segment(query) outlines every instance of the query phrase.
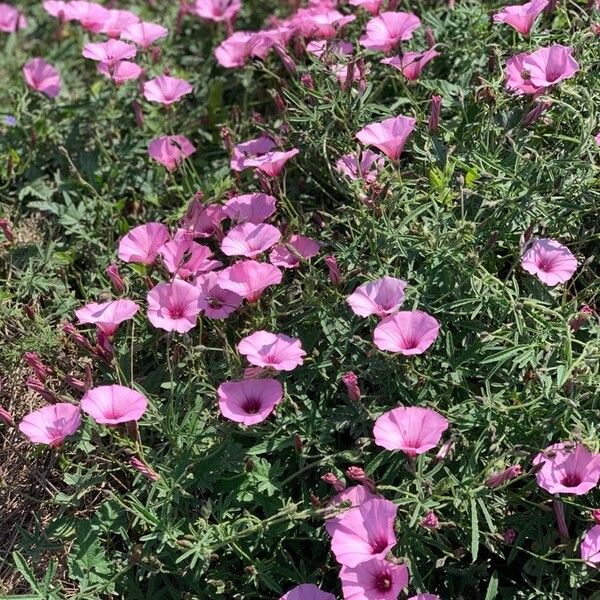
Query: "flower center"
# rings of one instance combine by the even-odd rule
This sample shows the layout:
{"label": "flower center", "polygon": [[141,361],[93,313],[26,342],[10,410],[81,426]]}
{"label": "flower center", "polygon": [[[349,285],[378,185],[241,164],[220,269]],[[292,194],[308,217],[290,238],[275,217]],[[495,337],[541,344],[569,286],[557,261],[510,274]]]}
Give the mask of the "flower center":
{"label": "flower center", "polygon": [[371,546],[372,550],[372,554],[379,554],[383,552],[386,548],[388,545],[387,539],[381,538],[372,543]]}
{"label": "flower center", "polygon": [[561,482],[563,486],[571,488],[576,487],[581,484],[582,478],[577,474],[572,473],[566,475]]}
{"label": "flower center", "polygon": [[180,319],[184,316],[184,312],[183,307],[179,306],[174,306],[169,309],[169,316],[173,319]]}
{"label": "flower center", "polygon": [[208,301],[207,302],[210,307],[214,309],[218,309],[222,307],[224,303],[220,300],[216,298],[210,298],[206,300]]}
{"label": "flower center", "polygon": [[392,586],[393,581],[391,575],[387,571],[383,571],[376,576],[375,580],[374,585],[377,590],[381,592],[385,592],[390,590]]}
{"label": "flower center", "polygon": [[261,403],[260,399],[251,398],[246,400],[242,406],[243,410],[248,414],[254,414],[258,413],[261,407]]}
{"label": "flower center", "polygon": [[553,267],[553,264],[551,260],[544,260],[540,263],[539,267],[542,271],[547,272],[551,271]]}

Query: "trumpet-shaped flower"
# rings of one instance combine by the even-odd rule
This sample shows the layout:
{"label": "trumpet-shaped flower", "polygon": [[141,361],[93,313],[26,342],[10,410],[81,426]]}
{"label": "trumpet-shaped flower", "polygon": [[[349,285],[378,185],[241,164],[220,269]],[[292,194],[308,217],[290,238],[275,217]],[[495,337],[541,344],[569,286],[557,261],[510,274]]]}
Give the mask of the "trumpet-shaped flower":
{"label": "trumpet-shaped flower", "polygon": [[161,25],[149,22],[140,22],[138,23],[130,24],[120,34],[121,39],[131,41],[139,45],[144,49],[148,49],[152,44],[168,35],[168,29]]}
{"label": "trumpet-shaped flower", "polygon": [[374,331],[374,344],[380,349],[405,355],[422,354],[435,342],[439,332],[440,324],[435,318],[420,310],[402,311],[384,318]]}
{"label": "trumpet-shaped flower", "polygon": [[150,265],[155,261],[158,251],[169,239],[169,231],[165,225],[153,222],[137,226],[132,229],[120,240],[118,248],[118,255],[120,259],[126,262],[139,263]]}
{"label": "trumpet-shaped flower", "polygon": [[323,591],[314,584],[302,584],[295,587],[282,596],[281,596],[280,600],[336,600],[334,595]]}
{"label": "trumpet-shaped flower", "polygon": [[131,421],[138,421],[146,410],[148,403],[146,397],[135,390],[124,386],[114,384],[100,386],[87,390],[81,401],[81,409],[95,420],[98,424],[115,425]]}
{"label": "trumpet-shaped flower", "polygon": [[561,81],[573,77],[580,67],[572,55],[574,49],[557,44],[547,47],[543,47],[527,55],[523,60],[523,67],[529,75],[529,79],[534,86],[545,88],[557,84]]}
{"label": "trumpet-shaped flower", "polygon": [[494,21],[500,23],[506,23],[523,35],[529,35],[534,23],[537,18],[549,4],[549,0],[533,0],[522,5],[511,5],[503,8],[492,17]]}
{"label": "trumpet-shaped flower", "polygon": [[147,294],[148,310],[148,318],[155,327],[169,331],[176,331],[180,333],[186,333],[196,325],[198,315],[201,311],[200,302],[200,291],[194,286],[180,279],[175,279],[171,282],[158,284]]}
{"label": "trumpet-shaped flower", "polygon": [[153,79],[144,83],[144,96],[148,101],[160,103],[164,105],[169,105],[179,101],[183,96],[192,92],[192,86],[185,80],[164,75]]}
{"label": "trumpet-shaped flower", "polygon": [[61,83],[60,76],[56,68],[41,58],[33,58],[26,63],[23,68],[23,74],[26,82],[29,87],[34,90],[42,93],[51,98],[55,97],[60,93],[61,87]]}
{"label": "trumpet-shaped flower", "polygon": [[411,13],[387,11],[368,21],[366,28],[366,34],[361,37],[359,41],[362,46],[373,51],[381,51],[387,53],[396,49],[401,41],[406,41],[411,39],[414,31],[421,26],[421,21],[417,16]]}
{"label": "trumpet-shaped flower", "polygon": [[303,364],[306,353],[303,349],[299,339],[280,334],[275,334],[265,331],[258,331],[240,340],[237,349],[253,365],[273,369],[277,371],[290,371]]}
{"label": "trumpet-shaped flower", "polygon": [[356,137],[362,144],[373,146],[379,149],[392,160],[397,160],[400,156],[408,139],[414,130],[416,121],[413,117],[400,116],[386,119],[380,122],[372,123],[366,126],[357,133]]}
{"label": "trumpet-shaped flower", "polygon": [[373,15],[378,15],[380,11],[383,4],[383,0],[349,0],[349,4],[352,6],[360,7],[368,12]]}
{"label": "trumpet-shaped flower", "polygon": [[139,310],[139,306],[133,301],[126,299],[117,300],[100,303],[90,303],[74,312],[80,323],[87,324],[93,324],[107,336],[112,337],[115,333],[120,323],[132,319]]}
{"label": "trumpet-shaped flower", "polygon": [[234,147],[233,154],[230,163],[231,168],[235,171],[242,171],[248,168],[257,168],[266,174],[273,177],[277,176],[281,171],[288,160],[300,152],[296,148],[289,151],[278,151],[276,143],[270,138],[266,136],[261,137],[239,144]]}
{"label": "trumpet-shaped flower", "polygon": [[542,238],[540,239],[535,239],[521,257],[521,264],[524,270],[531,274],[535,275],[544,283],[549,286],[554,286],[560,283],[564,283],[572,277],[577,268],[577,260],[567,247],[554,240]]}
{"label": "trumpet-shaped flower", "polygon": [[589,566],[593,567],[600,568],[600,525],[595,525],[587,531],[581,543],[580,552],[581,557]]}
{"label": "trumpet-shaped flower", "polygon": [[116,38],[120,36],[123,31],[129,26],[139,23],[140,21],[139,17],[130,11],[118,9],[109,9],[107,17],[102,26],[100,32],[103,33],[112,38]]}
{"label": "trumpet-shaped flower", "polygon": [[300,258],[307,260],[317,255],[320,249],[320,245],[310,238],[296,234],[292,234],[286,245],[280,244],[274,246],[269,256],[270,263],[278,267],[289,268],[298,268],[300,265]]}
{"label": "trumpet-shaped flower", "polygon": [[328,39],[336,36],[341,28],[357,18],[353,15],[345,15],[334,9],[329,10],[325,8],[309,8],[298,10],[293,22],[297,27],[301,35],[310,38]]}
{"label": "trumpet-shaped flower", "polygon": [[105,42],[89,43],[85,44],[82,53],[83,57],[105,64],[109,68],[114,66],[117,62],[133,58],[136,56],[137,51],[134,45],[118,40],[110,39]]}
{"label": "trumpet-shaped flower", "polygon": [[375,558],[359,564],[355,567],[341,566],[340,575],[344,600],[397,600],[400,593],[408,584],[409,576],[408,569],[405,565],[393,563],[383,559]]}
{"label": "trumpet-shaped flower", "polygon": [[258,378],[222,383],[217,390],[219,407],[222,415],[227,419],[247,425],[253,425],[263,421],[273,412],[275,408],[283,399],[283,388],[280,382],[271,378]]}
{"label": "trumpet-shaped flower", "polygon": [[178,135],[172,136],[165,136],[153,139],[148,146],[148,152],[150,157],[163,165],[169,170],[174,170],[178,164],[195,152],[196,148],[192,144],[185,136]]}
{"label": "trumpet-shaped flower", "polygon": [[243,298],[237,294],[229,290],[222,288],[219,284],[219,275],[215,272],[210,272],[197,277],[195,284],[200,292],[200,307],[206,317],[214,319],[222,319],[226,318],[236,310],[243,303]]}
{"label": "trumpet-shaped flower", "polygon": [[252,193],[231,197],[223,206],[223,211],[234,223],[253,223],[258,224],[263,222],[275,213],[276,207],[276,199],[272,196],[262,193]]}
{"label": "trumpet-shaped flower", "polygon": [[192,240],[182,238],[172,240],[166,243],[160,248],[158,252],[161,256],[165,265],[170,273],[185,279],[192,276],[208,272],[223,266],[221,262],[216,260],[211,260],[213,255],[211,249]]}
{"label": "trumpet-shaped flower", "polygon": [[432,48],[424,52],[406,52],[400,57],[396,56],[391,58],[382,59],[381,63],[391,66],[402,72],[405,78],[410,81],[414,81],[419,78],[425,66],[433,59],[441,54]]}
{"label": "trumpet-shaped flower", "polygon": [[352,180],[358,180],[362,179],[368,183],[372,183],[376,180],[379,170],[383,167],[384,161],[383,157],[369,150],[363,150],[360,154],[354,153],[347,154],[338,159],[335,167],[337,171]]}
{"label": "trumpet-shaped flower", "polygon": [[96,33],[100,32],[109,15],[109,10],[94,2],[90,2],[83,0],[73,0],[66,3],[66,19],[76,21],[85,29],[91,32]]}
{"label": "trumpet-shaped flower", "polygon": [[386,276],[382,278],[359,286],[347,299],[347,302],[350,306],[355,314],[366,317],[374,314],[382,318],[386,316],[397,312],[404,301],[405,294],[404,293],[407,283],[403,280]]}
{"label": "trumpet-shaped flower", "polygon": [[30,439],[34,443],[45,444],[55,447],[60,447],[63,443],[66,437],[75,433],[81,424],[81,416],[79,407],[68,403],[58,403],[53,405],[44,407],[32,412],[25,416],[19,425],[19,430]]}
{"label": "trumpet-shaped flower", "polygon": [[245,298],[250,302],[255,302],[262,294],[268,286],[280,283],[283,275],[280,269],[268,263],[263,263],[252,260],[243,260],[225,269],[219,273],[219,286],[224,289],[227,289]]}
{"label": "trumpet-shaped flower", "polygon": [[266,223],[245,223],[236,226],[229,231],[221,243],[221,249],[223,253],[229,256],[244,256],[248,258],[253,258],[261,254],[278,242],[281,237],[281,233],[277,227]]}
{"label": "trumpet-shaped flower", "polygon": [[120,85],[126,81],[138,79],[144,70],[139,65],[131,61],[123,60],[117,62],[110,66],[105,63],[99,63],[97,70],[104,76],[112,80],[116,85]]}
{"label": "trumpet-shaped flower", "polygon": [[195,4],[191,8],[191,12],[203,19],[216,22],[232,21],[237,15],[241,8],[241,0],[196,0]]}
{"label": "trumpet-shaped flower", "polygon": [[26,28],[28,23],[26,18],[23,13],[11,5],[4,3],[0,3],[0,31],[7,33],[12,33],[20,30]]}
{"label": "trumpet-shaped flower", "polygon": [[215,49],[214,53],[218,63],[225,68],[243,67],[250,57],[265,58],[273,45],[271,40],[266,37],[255,32],[241,31],[237,31],[226,39]]}

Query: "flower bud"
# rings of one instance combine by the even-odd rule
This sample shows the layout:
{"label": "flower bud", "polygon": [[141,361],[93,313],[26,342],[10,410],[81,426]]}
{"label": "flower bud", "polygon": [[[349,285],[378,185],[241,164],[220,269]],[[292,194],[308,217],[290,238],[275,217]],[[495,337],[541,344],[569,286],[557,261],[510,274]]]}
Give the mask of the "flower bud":
{"label": "flower bud", "polygon": [[428,128],[430,132],[434,132],[439,128],[440,120],[442,97],[438,95],[434,95],[431,97],[431,101],[430,114],[428,124]]}
{"label": "flower bud", "polygon": [[341,378],[342,381],[346,387],[346,389],[349,399],[355,402],[361,401],[361,392],[358,383],[358,378],[354,372],[351,371],[344,374]]}
{"label": "flower bud", "polygon": [[346,486],[339,478],[330,472],[321,476],[321,480],[328,484],[332,486],[336,492],[340,492],[344,490]]}
{"label": "flower bud", "polygon": [[121,276],[118,268],[116,264],[112,263],[106,268],[105,273],[109,278],[114,288],[117,293],[121,293],[125,290],[125,285],[124,281]]}
{"label": "flower bud", "polygon": [[520,465],[512,465],[503,470],[503,471],[492,474],[486,481],[487,486],[493,489],[501,486],[506,482],[518,477],[522,474],[522,469]]}
{"label": "flower bud", "polygon": [[329,274],[329,279],[333,285],[337,285],[340,283],[341,275],[338,265],[337,261],[334,255],[328,255],[323,258],[328,268]]}
{"label": "flower bud", "polygon": [[439,520],[434,511],[429,511],[421,521],[421,526],[427,529],[438,529],[440,525],[439,524]]}

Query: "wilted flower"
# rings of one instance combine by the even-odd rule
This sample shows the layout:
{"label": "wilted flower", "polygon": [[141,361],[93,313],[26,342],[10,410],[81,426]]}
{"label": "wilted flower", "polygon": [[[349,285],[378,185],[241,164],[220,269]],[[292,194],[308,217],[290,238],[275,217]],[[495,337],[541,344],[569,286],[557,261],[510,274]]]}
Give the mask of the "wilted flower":
{"label": "wilted flower", "polygon": [[131,421],[138,421],[147,409],[148,402],[145,396],[135,390],[124,386],[114,384],[100,386],[87,390],[81,401],[81,409],[95,420],[98,424],[115,425]]}
{"label": "wilted flower", "polygon": [[431,100],[431,105],[430,114],[428,122],[428,128],[431,132],[435,131],[439,128],[442,99],[442,97],[438,95],[432,95]]}
{"label": "wilted flower", "polygon": [[45,381],[48,376],[52,373],[52,369],[43,363],[39,355],[35,352],[25,352],[23,356],[24,360],[27,364],[34,372],[37,378],[41,381]]}
{"label": "wilted flower", "polygon": [[333,473],[329,472],[321,476],[321,480],[328,484],[332,486],[336,492],[340,492],[346,488],[345,484],[336,476]]}
{"label": "wilted flower", "polygon": [[0,229],[8,241],[11,242],[14,240],[14,235],[13,235],[11,223],[5,218],[0,218]]}
{"label": "wilted flower", "polygon": [[421,526],[427,529],[438,529],[440,525],[439,524],[439,520],[437,516],[434,511],[430,510],[425,516],[421,521]]}
{"label": "wilted flower", "polygon": [[15,422],[10,412],[1,406],[0,407],[0,421],[5,423],[5,424],[9,426],[14,427],[16,426]]}
{"label": "wilted flower", "polygon": [[263,421],[273,412],[275,408],[283,399],[283,388],[280,382],[271,378],[262,378],[258,379],[246,379],[239,381],[226,382],[220,385],[217,391],[219,407],[222,414],[227,419],[247,425],[253,425]]}
{"label": "wilted flower", "polygon": [[66,437],[71,435],[76,432],[81,423],[80,407],[67,403],[58,403],[51,406],[47,406],[30,413],[23,418],[18,428],[25,435],[34,443],[46,444],[55,447],[60,447],[63,443]]}
{"label": "wilted flower", "polygon": [[522,469],[520,465],[512,465],[501,471],[497,473],[492,474],[486,481],[486,485],[492,489],[496,488],[513,479],[520,476],[522,473]]}
{"label": "wilted flower", "polygon": [[346,469],[346,476],[350,479],[359,483],[364,486],[370,491],[375,492],[375,484],[373,480],[369,477],[361,467],[355,466],[351,466]]}
{"label": "wilted flower", "polygon": [[505,543],[511,545],[515,542],[518,536],[518,535],[517,531],[512,528],[508,528],[510,529],[505,530],[503,534],[503,538]]}
{"label": "wilted flower", "polygon": [[341,275],[337,261],[334,255],[328,255],[324,257],[324,261],[328,268],[330,282],[334,285],[338,285],[341,279]]}

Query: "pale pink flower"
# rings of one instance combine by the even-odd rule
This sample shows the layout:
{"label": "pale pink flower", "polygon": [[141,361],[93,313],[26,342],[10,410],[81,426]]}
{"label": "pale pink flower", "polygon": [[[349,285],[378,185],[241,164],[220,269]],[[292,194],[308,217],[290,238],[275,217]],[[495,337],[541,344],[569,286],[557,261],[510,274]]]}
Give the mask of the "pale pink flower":
{"label": "pale pink flower", "polygon": [[595,525],[587,531],[581,543],[580,550],[581,557],[590,567],[600,568],[600,525]]}
{"label": "pale pink flower", "polygon": [[320,249],[320,245],[310,238],[296,234],[292,234],[286,244],[281,244],[274,246],[269,256],[269,261],[276,266],[286,268],[298,268],[300,265],[300,258],[307,260],[317,255]]}
{"label": "pale pink flower", "polygon": [[600,133],[599,133],[594,136],[594,140],[599,147],[600,145]]}
{"label": "pale pink flower", "polygon": [[493,21],[501,23],[505,23],[511,26],[520,33],[524,35],[529,35],[534,23],[537,18],[549,4],[549,0],[533,0],[522,5],[515,5],[507,6],[503,8],[493,16]]}
{"label": "pale pink flower", "polygon": [[224,254],[228,256],[243,256],[249,258],[254,258],[266,251],[279,241],[281,237],[281,233],[277,227],[266,223],[245,223],[233,227],[226,235],[221,244],[221,249]]}
{"label": "pale pink flower", "polygon": [[567,247],[554,240],[545,238],[534,239],[521,258],[521,265],[525,271],[536,276],[545,284],[549,286],[554,286],[560,283],[564,283],[570,279],[577,269],[577,260]]}
{"label": "pale pink flower", "polygon": [[174,170],[178,164],[195,152],[197,150],[188,139],[188,138],[182,135],[175,135],[173,136],[165,136],[153,139],[148,146],[148,152],[151,158],[162,164],[169,170]]}
{"label": "pale pink flower", "polygon": [[148,405],[146,397],[135,390],[124,386],[114,384],[98,386],[87,391],[81,401],[81,409],[95,420],[98,424],[115,425],[131,421],[138,421],[146,410]]}
{"label": "pale pink flower", "polygon": [[250,379],[227,382],[220,385],[217,391],[219,407],[222,415],[227,419],[247,425],[253,425],[263,421],[273,412],[275,408],[283,399],[283,388],[280,382],[271,378]]}
{"label": "pale pink flower", "polygon": [[366,501],[357,507],[351,508],[338,517],[328,520],[325,524],[326,529],[331,537],[331,548],[338,562],[349,567],[355,567],[372,559],[383,559],[396,543],[394,525],[397,509],[396,504],[384,499],[376,498]]}
{"label": "pale pink flower", "polygon": [[420,310],[402,311],[384,318],[374,331],[374,343],[379,349],[406,355],[423,354],[435,341],[439,332],[440,324],[435,318]]}
{"label": "pale pink flower", "polygon": [[201,311],[200,302],[200,291],[194,286],[180,279],[175,279],[171,282],[158,284],[147,294],[148,310],[148,318],[155,327],[169,331],[176,331],[180,333],[185,333],[191,330],[196,324],[198,315]]}
{"label": "pale pink flower", "polygon": [[380,558],[375,558],[351,567],[344,565],[340,571],[340,576],[344,600],[397,600],[400,593],[408,584],[409,576],[408,569],[405,565],[393,563]]}
{"label": "pale pink flower", "polygon": [[539,486],[552,494],[567,494],[582,495],[587,493],[598,485],[600,478],[600,455],[591,453],[583,444],[556,443],[550,446],[536,456],[533,461],[534,466],[540,467],[536,474],[536,479]]}
{"label": "pale pink flower", "polygon": [[449,422],[441,415],[432,409],[412,406],[410,407],[399,407],[386,412],[376,420],[373,432],[376,444],[388,450],[401,450],[409,456],[414,456],[425,453],[438,445],[444,431],[449,427]]}
{"label": "pale pink flower", "polygon": [[328,10],[324,8],[310,8],[306,9],[299,9],[297,12],[293,22],[298,28],[301,35],[310,38],[330,39],[336,36],[342,27],[356,19],[355,15],[344,15],[336,10]]}
{"label": "pale pink flower", "polygon": [[96,3],[83,0],[73,0],[66,3],[66,15],[67,20],[73,20],[79,22],[82,27],[94,33],[99,33],[108,18],[109,10]]}
{"label": "pale pink flower", "polygon": [[441,54],[432,48],[424,52],[404,52],[401,57],[396,56],[390,58],[382,59],[380,63],[392,66],[401,72],[408,81],[414,81],[419,78],[424,67],[433,59]]}
{"label": "pale pink flower", "polygon": [[256,302],[268,286],[278,284],[281,282],[283,275],[282,271],[276,267],[268,263],[263,263],[252,260],[242,260],[227,268],[219,273],[219,286],[224,289],[227,289],[243,297],[250,302]]}
{"label": "pale pink flower", "polygon": [[0,31],[7,33],[12,33],[27,27],[28,23],[26,17],[19,10],[8,4],[4,3],[0,3]]}
{"label": "pale pink flower", "polygon": [[116,38],[120,36],[123,31],[129,26],[139,23],[140,21],[139,17],[130,11],[117,9],[109,9],[107,18],[102,25],[100,32],[105,34],[112,38]]}
{"label": "pale pink flower", "polygon": [[353,6],[360,7],[367,11],[373,15],[378,15],[380,11],[383,4],[383,0],[349,0],[349,4]]}
{"label": "pale pink flower", "polygon": [[407,599],[408,600],[441,600],[441,599],[438,595],[426,593],[422,593],[424,594],[418,594]]}
{"label": "pale pink flower", "polygon": [[259,39],[258,45],[266,47],[277,47],[284,48],[287,46],[297,30],[293,24],[289,22],[282,22],[270,28],[260,30],[255,34]]}
{"label": "pale pink flower", "polygon": [[160,248],[158,252],[161,256],[164,264],[169,272],[185,279],[192,276],[208,272],[223,266],[221,262],[216,260],[211,260],[213,254],[211,249],[192,240],[184,239],[175,239],[166,243]]}
{"label": "pale pink flower", "polygon": [[118,248],[118,257],[122,260],[126,262],[140,263],[148,265],[153,264],[156,258],[159,248],[169,240],[169,231],[166,226],[160,223],[152,222],[137,226],[132,229],[120,240]]}
{"label": "pale pink flower", "polygon": [[382,318],[397,312],[404,301],[405,296],[404,291],[407,285],[406,281],[392,277],[385,276],[382,278],[369,282],[358,287],[346,300],[354,313],[362,317],[366,317],[374,314]]}
{"label": "pale pink flower", "polygon": [[529,72],[524,65],[524,61],[529,56],[524,52],[516,55],[507,60],[505,72],[506,87],[517,94],[538,95],[544,92],[545,88],[534,85],[531,80]]}
{"label": "pale pink flower", "polygon": [[99,73],[113,81],[116,85],[120,85],[126,81],[138,79],[142,73],[143,69],[139,65],[131,61],[123,60],[115,63],[111,66],[105,63],[99,63],[97,69]]}
{"label": "pale pink flower", "polygon": [[496,488],[513,479],[520,476],[522,473],[522,469],[520,465],[512,465],[501,471],[493,474],[486,479],[486,485],[492,489]]}
{"label": "pale pink flower", "polygon": [[68,5],[70,3],[60,0],[45,0],[43,3],[43,8],[49,15],[57,18],[62,16],[63,20],[70,20],[70,17],[67,17]]}
{"label": "pale pink flower", "polygon": [[192,86],[185,80],[165,75],[162,75],[146,82],[143,87],[144,91],[144,96],[148,101],[160,103],[164,105],[169,105],[179,101],[183,96],[192,92]]}
{"label": "pale pink flower", "polygon": [[218,63],[225,68],[243,67],[250,57],[256,57],[262,59],[266,57],[272,46],[272,42],[263,35],[260,35],[255,32],[241,31],[237,31],[226,39],[215,49],[214,53]]}
{"label": "pale pink flower", "polygon": [[258,224],[263,222],[275,213],[276,207],[276,199],[272,196],[262,193],[252,193],[231,197],[223,206],[223,211],[234,223],[246,223],[246,222]]}
{"label": "pale pink flower", "polygon": [[276,144],[270,137],[264,136],[238,144],[234,147],[233,154],[230,163],[231,168],[235,171],[242,171],[248,168],[257,168],[266,174],[272,177],[276,177],[281,171],[288,160],[299,153],[299,149],[293,149],[289,151],[280,151],[276,150]]}
{"label": "pale pink flower", "polygon": [[53,405],[44,407],[32,412],[25,416],[19,425],[18,429],[34,443],[45,444],[55,447],[61,447],[66,437],[75,433],[81,424],[81,416],[79,407],[68,403],[58,403]]}
{"label": "pale pink flower", "polygon": [[214,236],[218,236],[222,233],[221,222],[227,217],[223,207],[219,204],[203,205],[200,199],[194,198],[190,204],[186,214],[181,222],[184,233],[192,237],[197,237],[206,238]]}
{"label": "pale pink flower", "polygon": [[374,146],[379,149],[392,160],[398,160],[408,139],[414,130],[416,123],[414,118],[400,115],[396,117],[386,119],[380,122],[372,123],[366,126],[357,133],[356,137],[362,144]]}
{"label": "pale pink flower", "polygon": [[83,48],[82,55],[87,58],[104,64],[108,67],[114,66],[117,62],[135,57],[137,51],[134,45],[119,40],[111,39],[105,42],[87,43]]}
{"label": "pale pink flower", "polygon": [[305,50],[319,59],[327,59],[333,57],[337,58],[352,55],[354,50],[354,47],[352,43],[342,40],[315,40],[308,43]]}
{"label": "pale pink flower", "polygon": [[148,49],[151,45],[160,39],[165,38],[168,34],[168,29],[161,25],[149,22],[139,22],[128,26],[121,32],[120,37],[122,39],[134,42],[144,49]]}
{"label": "pale pink flower", "polygon": [[[375,494],[364,485],[354,485],[349,487],[343,488],[331,499],[330,504],[333,507],[338,508],[350,508],[359,507],[368,501],[374,499],[381,497]],[[338,518],[340,513],[331,516],[331,518]]]}
{"label": "pale pink flower", "polygon": [[260,330],[242,339],[237,346],[238,352],[244,356],[253,365],[278,371],[291,371],[303,364],[306,354],[299,339],[290,337],[283,334],[277,334]]}
{"label": "pale pink flower", "polygon": [[83,324],[93,324],[107,336],[112,337],[115,333],[120,323],[132,319],[139,310],[139,306],[133,301],[126,299],[117,300],[100,303],[90,303],[74,312],[79,322]]}
{"label": "pale pink flower", "polygon": [[406,41],[411,39],[414,31],[421,26],[421,21],[417,16],[411,13],[387,11],[368,21],[366,28],[366,34],[361,37],[359,41],[362,46],[373,51],[382,51],[386,53],[395,50],[401,41]]}
{"label": "pale pink flower", "polygon": [[341,157],[336,163],[335,169],[340,173],[345,175],[352,180],[357,180],[361,179],[369,183],[373,183],[376,179],[379,171],[384,165],[384,158],[370,150],[363,150],[360,154],[354,153],[347,154]]}
{"label": "pale pink flower", "polygon": [[358,378],[354,372],[351,371],[346,373],[341,377],[341,381],[344,383],[349,399],[355,402],[360,401],[361,397],[361,392],[360,388],[358,384]]}
{"label": "pale pink flower", "polygon": [[195,284],[200,292],[200,307],[206,317],[214,319],[222,319],[226,318],[236,310],[241,305],[243,298],[237,294],[219,286],[219,275],[215,271],[199,276],[196,280]]}
{"label": "pale pink flower", "polygon": [[557,44],[547,47],[543,47],[527,55],[523,60],[523,69],[528,73],[531,84],[541,88],[547,87],[558,84],[561,81],[573,77],[580,67],[572,55],[574,49]]}
{"label": "pale pink flower", "polygon": [[34,90],[42,93],[51,98],[55,97],[60,93],[61,87],[61,82],[59,74],[55,67],[41,58],[33,58],[26,63],[23,68],[23,74],[26,82],[29,87]]}
{"label": "pale pink flower", "polygon": [[295,587],[282,596],[281,596],[280,600],[335,600],[335,596],[330,593],[324,592],[314,584],[302,584]]}
{"label": "pale pink flower", "polygon": [[241,0],[196,0],[195,4],[191,7],[190,11],[203,19],[216,22],[232,21],[236,16],[241,8]]}

